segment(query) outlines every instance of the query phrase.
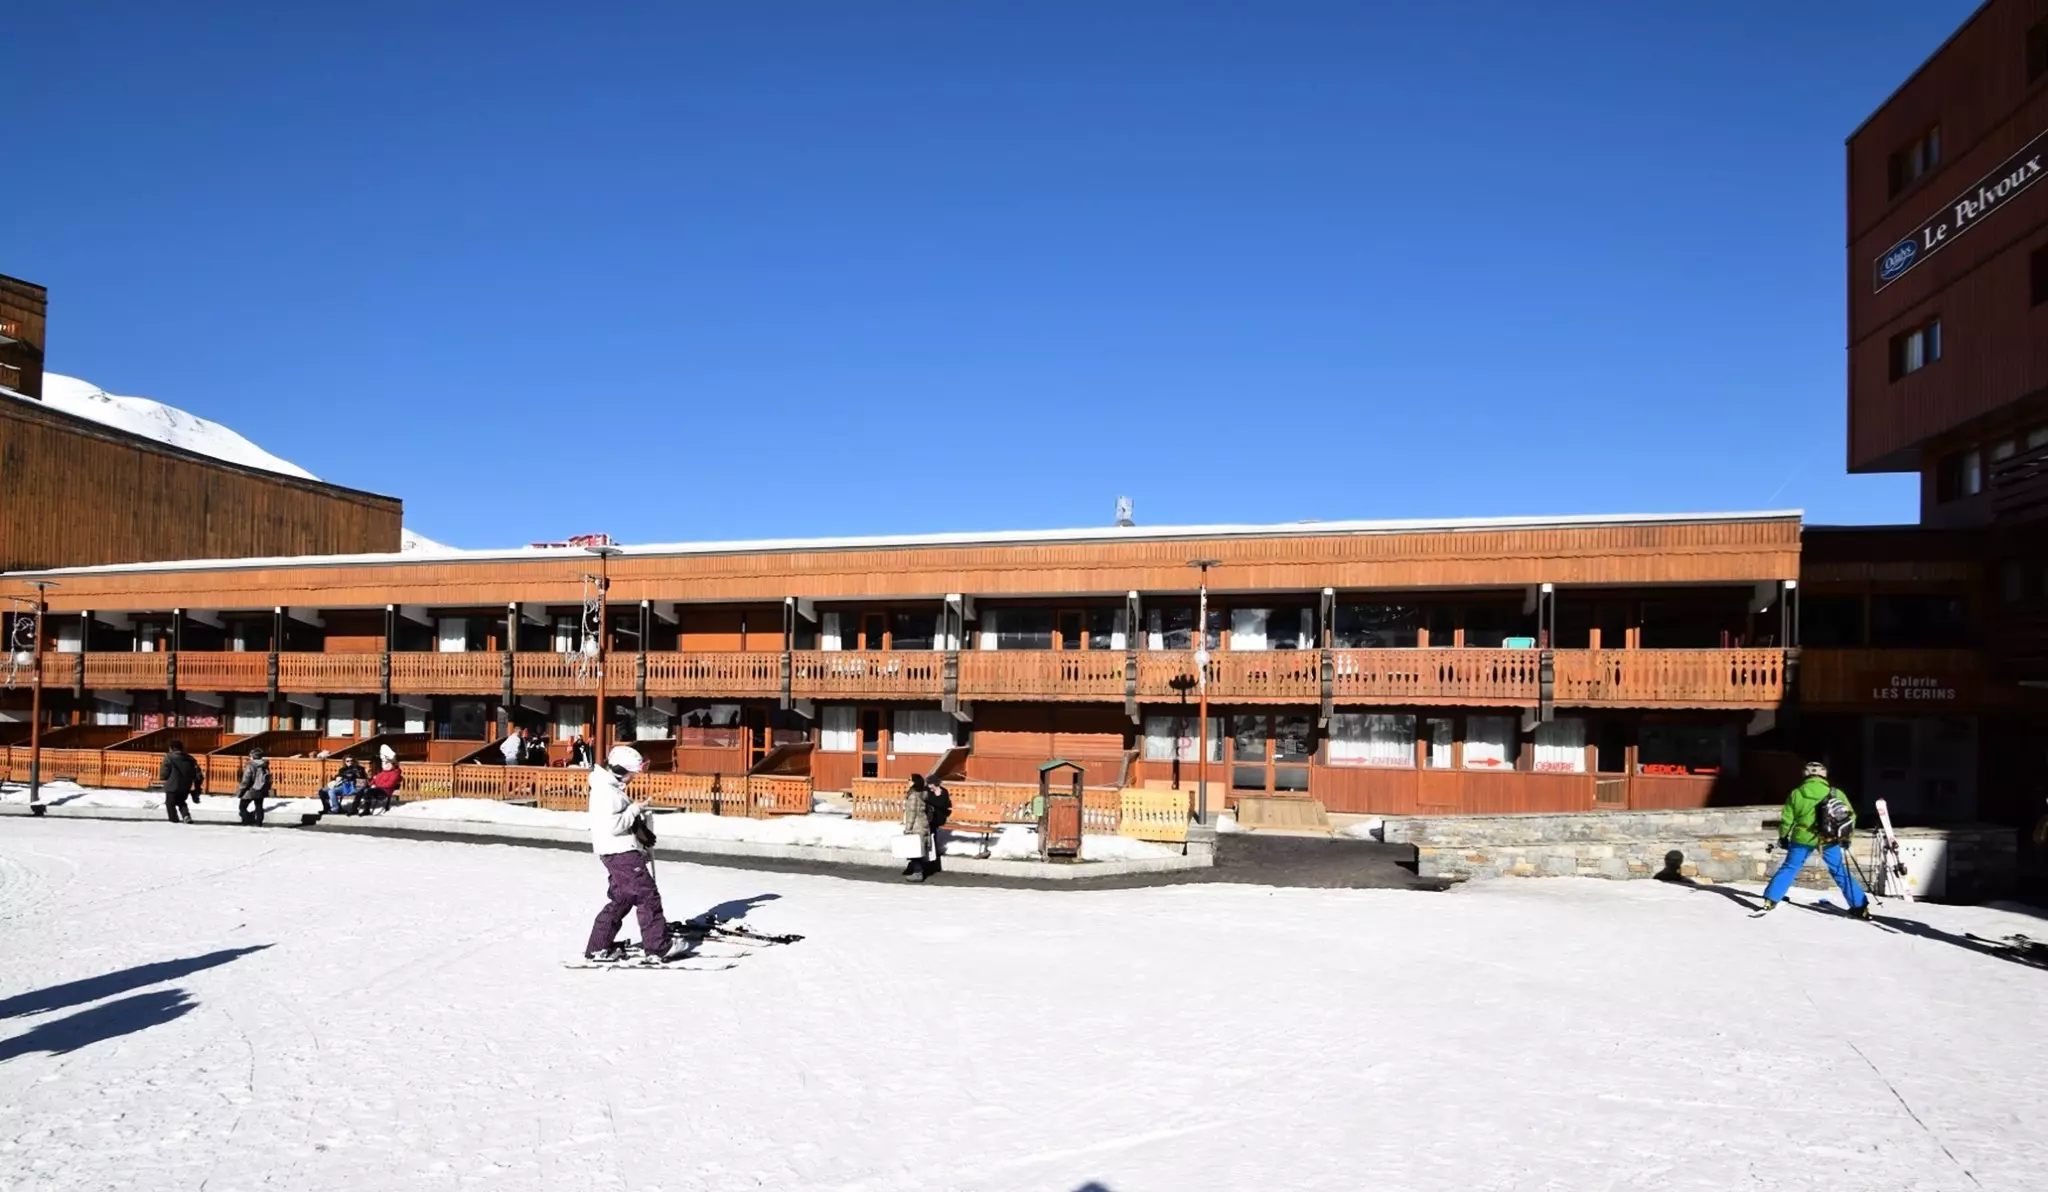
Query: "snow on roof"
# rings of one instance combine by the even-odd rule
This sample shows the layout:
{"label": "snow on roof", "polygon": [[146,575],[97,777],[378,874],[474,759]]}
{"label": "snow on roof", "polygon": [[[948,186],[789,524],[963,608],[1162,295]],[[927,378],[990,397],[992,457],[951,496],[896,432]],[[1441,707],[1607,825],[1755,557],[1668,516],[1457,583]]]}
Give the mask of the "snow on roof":
{"label": "snow on roof", "polygon": [[231,428],[152,399],[114,395],[89,382],[58,373],[45,372],[42,402],[43,406],[191,452],[246,467],[317,481],[312,473],[261,448]]}
{"label": "snow on roof", "polygon": [[[1634,514],[1479,518],[1306,521],[1274,524],[1102,527],[1039,530],[947,532],[923,534],[770,539],[631,545],[615,548],[620,556],[651,557],[915,548],[920,547],[1028,545],[1454,532],[1608,528],[1645,525],[1673,525],[1800,520],[1803,511],[1795,509],[1697,514]],[[588,551],[578,547],[531,547],[473,550],[421,545],[415,549],[385,553],[164,561],[65,568],[8,575],[94,575],[181,571],[455,562],[482,562],[587,557]]]}

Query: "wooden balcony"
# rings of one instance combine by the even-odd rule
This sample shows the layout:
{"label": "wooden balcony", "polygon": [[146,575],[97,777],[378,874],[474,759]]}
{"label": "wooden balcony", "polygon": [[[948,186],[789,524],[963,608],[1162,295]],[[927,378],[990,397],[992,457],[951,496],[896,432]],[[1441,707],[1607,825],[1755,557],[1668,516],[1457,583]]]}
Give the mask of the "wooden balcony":
{"label": "wooden balcony", "polygon": [[[461,694],[484,695],[501,693],[503,688],[502,654],[494,652],[395,652],[390,655],[393,692],[420,694]],[[536,658],[552,658],[552,655],[530,655]]]}
{"label": "wooden balcony", "polygon": [[792,654],[792,693],[795,698],[937,700],[943,695],[945,653],[934,651],[799,651]]}
{"label": "wooden balcony", "polygon": [[[781,656],[778,652],[753,651],[749,652],[690,652],[648,653],[647,658],[647,691],[651,696],[777,698],[781,691]],[[631,676],[632,657],[626,654],[627,676]]]}
{"label": "wooden balcony", "polygon": [[1126,655],[1123,651],[1083,651],[1015,650],[1007,651],[967,651],[960,654],[959,693],[962,699],[1055,701],[1066,700],[1122,701],[1125,697]]}
{"label": "wooden balcony", "polygon": [[[73,687],[78,679],[81,654],[44,650],[41,655],[41,681],[46,688]],[[12,678],[17,685],[26,686],[35,679],[27,663],[31,660],[25,651],[19,657],[22,664]],[[0,653],[0,677],[6,677],[9,661],[7,655]]]}
{"label": "wooden balcony", "polygon": [[279,657],[279,689],[284,692],[326,694],[373,693],[381,691],[381,653],[338,653],[280,652]]}
{"label": "wooden balcony", "polygon": [[269,688],[269,669],[268,654],[263,652],[203,652],[183,651],[176,655],[177,687],[183,691],[212,692],[266,692]]}
{"label": "wooden balcony", "polygon": [[85,685],[90,688],[114,690],[138,690],[161,691],[167,686],[169,654],[163,653],[119,653],[108,652],[85,654]]}
{"label": "wooden balcony", "polygon": [[1533,706],[1540,702],[1540,654],[1533,650],[1436,648],[1432,649],[1370,649],[1333,651],[1333,698],[1336,703],[1409,703],[1472,706]]}
{"label": "wooden balcony", "polygon": [[1564,650],[1556,652],[1555,701],[1558,705],[1654,708],[1762,708],[1776,706],[1784,696],[1784,652],[1779,649],[1637,649],[1633,650]]}

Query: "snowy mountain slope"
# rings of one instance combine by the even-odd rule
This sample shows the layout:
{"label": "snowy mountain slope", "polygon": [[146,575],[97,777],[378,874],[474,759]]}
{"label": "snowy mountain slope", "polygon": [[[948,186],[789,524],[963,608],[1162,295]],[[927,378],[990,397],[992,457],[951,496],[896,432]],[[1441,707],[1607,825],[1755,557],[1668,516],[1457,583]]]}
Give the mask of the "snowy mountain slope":
{"label": "snowy mountain slope", "polygon": [[309,479],[318,479],[311,472],[265,451],[230,428],[152,399],[114,395],[86,381],[57,373],[45,373],[43,403],[52,408],[184,449],[244,466]]}
{"label": "snowy mountain slope", "polygon": [[[43,405],[186,450],[243,466],[316,481],[318,477],[298,465],[267,452],[231,428],[152,399],[111,394],[88,381],[56,373],[44,373]],[[438,553],[454,549],[407,529],[402,530],[400,551]]]}

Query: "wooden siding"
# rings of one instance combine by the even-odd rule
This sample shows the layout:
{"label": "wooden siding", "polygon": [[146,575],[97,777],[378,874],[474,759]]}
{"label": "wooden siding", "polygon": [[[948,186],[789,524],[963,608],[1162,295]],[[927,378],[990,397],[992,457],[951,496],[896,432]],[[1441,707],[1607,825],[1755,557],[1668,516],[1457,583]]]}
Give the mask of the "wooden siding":
{"label": "wooden siding", "polygon": [[[0,562],[1,570],[176,559],[397,550],[402,506],[393,499],[227,464],[26,402],[6,400],[0,406]],[[167,602],[147,583],[130,587],[125,609],[166,608]],[[291,602],[243,600],[238,607],[258,607]]]}
{"label": "wooden siding", "polygon": [[[2027,254],[2048,239],[2048,182],[2037,182],[1879,292],[1874,289],[1873,262],[2048,127],[2048,89],[2026,80],[2025,35],[2048,16],[2048,0],[1992,0],[1849,140],[1847,155],[1850,433],[1848,458],[1852,470],[1916,469],[1913,447],[2048,386],[2048,312],[2028,304]],[[1895,382],[1890,379],[1888,345],[1893,334],[1937,313],[1943,322],[1943,360]],[[1889,160],[1895,151],[1938,123],[1942,135],[1941,165],[1895,198],[1889,194]]]}
{"label": "wooden siding", "polygon": [[1985,654],[1971,649],[1810,649],[1801,651],[1800,692],[1802,706],[1818,710],[1842,710],[1902,715],[1971,712],[2018,705],[2024,690],[2015,684],[1995,682],[1989,673]]}
{"label": "wooden siding", "polygon": [[[1799,525],[1796,518],[1763,519],[1548,528],[1446,530],[1239,537],[624,556],[610,562],[613,600],[779,600],[787,595],[833,597],[1066,592],[1117,596],[1129,590],[1184,596],[1192,589],[1186,559],[1199,555],[1223,560],[1211,576],[1215,593],[1463,588],[1521,588],[1543,582],[1570,585],[1750,583],[1798,577]],[[586,556],[564,552],[528,558],[243,566],[70,574],[50,598],[55,609],[338,607],[576,601],[590,563]],[[18,582],[0,580],[0,594],[25,590]]]}

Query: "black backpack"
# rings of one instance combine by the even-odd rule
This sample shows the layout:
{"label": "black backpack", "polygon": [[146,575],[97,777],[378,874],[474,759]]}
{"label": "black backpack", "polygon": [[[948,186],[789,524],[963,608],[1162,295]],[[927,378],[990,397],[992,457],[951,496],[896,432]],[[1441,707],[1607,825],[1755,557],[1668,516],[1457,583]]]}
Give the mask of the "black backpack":
{"label": "black backpack", "polygon": [[1825,844],[1839,844],[1847,841],[1854,826],[1854,813],[1840,792],[1830,786],[1826,797],[1815,807],[1813,826],[1814,834]]}

